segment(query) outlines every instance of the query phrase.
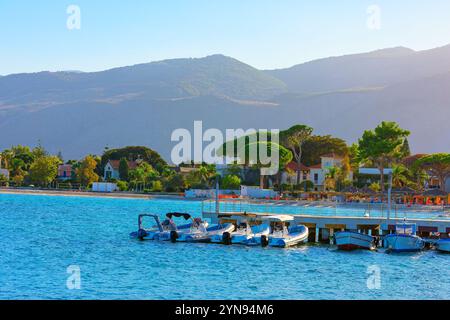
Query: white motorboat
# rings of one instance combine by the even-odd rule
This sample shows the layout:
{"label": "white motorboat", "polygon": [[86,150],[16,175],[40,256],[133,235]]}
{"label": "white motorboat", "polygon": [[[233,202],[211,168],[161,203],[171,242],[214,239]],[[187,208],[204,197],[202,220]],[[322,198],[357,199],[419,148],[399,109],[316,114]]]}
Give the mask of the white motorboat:
{"label": "white motorboat", "polygon": [[267,224],[263,224],[251,226],[247,223],[242,223],[237,230],[230,235],[232,244],[255,245],[261,245],[261,240],[263,236],[267,239],[270,232],[270,226]]}
{"label": "white motorboat", "polygon": [[263,220],[270,222],[271,226],[271,232],[268,237],[268,242],[265,241],[264,236],[261,240],[261,245],[265,246],[266,245],[274,247],[280,247],[284,248],[292,246],[299,244],[308,240],[309,231],[307,227],[302,225],[287,226],[294,221],[294,217],[287,215],[274,215],[272,216],[263,217]]}
{"label": "white motorboat", "polygon": [[[138,231],[130,233],[131,238],[142,240],[149,240],[168,241],[170,240],[171,232],[176,231],[177,233],[181,233],[189,231],[192,225],[192,223],[185,224],[177,226],[172,219],[174,217],[182,217],[186,220],[188,220],[192,217],[188,214],[184,213],[169,213],[166,215],[167,219],[161,223],[158,215],[152,214],[142,214],[138,216]],[[143,221],[145,217],[149,217],[155,219],[156,225],[148,229],[144,227]]]}
{"label": "white motorboat", "polygon": [[357,249],[364,249],[371,250],[375,249],[375,238],[369,235],[363,234],[358,232],[348,231],[344,231],[340,232],[337,232],[334,236],[336,244],[339,250],[344,250],[349,251]]}
{"label": "white motorboat", "polygon": [[440,251],[441,252],[450,253],[450,238],[445,238],[443,239],[439,239],[435,244],[436,250]]}
{"label": "white motorboat", "polygon": [[171,234],[171,242],[208,242],[210,239],[210,237],[207,230],[208,224],[206,221],[203,221],[199,218],[195,218],[189,230],[181,233],[173,232]]}
{"label": "white motorboat", "polygon": [[416,224],[404,222],[396,225],[395,229],[395,233],[384,236],[384,247],[393,252],[413,252],[420,251],[424,248],[425,244],[422,238],[416,235]]}
{"label": "white motorboat", "polygon": [[212,243],[220,243],[231,244],[231,234],[235,229],[235,228],[234,224],[230,223],[225,223],[227,224],[220,224],[214,225],[208,228],[207,229],[207,235]]}

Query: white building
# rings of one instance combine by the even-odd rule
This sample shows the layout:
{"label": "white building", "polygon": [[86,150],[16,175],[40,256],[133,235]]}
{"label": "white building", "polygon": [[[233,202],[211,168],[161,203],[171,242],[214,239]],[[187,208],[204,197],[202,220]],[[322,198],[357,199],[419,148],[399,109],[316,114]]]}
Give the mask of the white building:
{"label": "white building", "polygon": [[[119,171],[120,161],[118,160],[109,160],[104,169],[104,180],[108,180],[113,179],[119,180],[120,179],[120,175]],[[130,170],[135,169],[138,165],[139,164],[135,161],[128,161],[128,166]]]}
{"label": "white building", "polygon": [[[329,169],[333,167],[341,167],[344,159],[340,156],[333,154],[327,154],[322,156],[321,157],[321,163],[317,165],[311,166],[308,167],[302,164],[300,166],[301,173],[300,180],[300,184],[304,181],[311,181],[314,185],[314,190],[320,191],[324,189],[324,185],[325,179]],[[286,166],[287,170],[282,173],[281,182],[283,184],[288,184],[292,185],[296,184],[297,180],[297,162],[291,162]],[[351,171],[348,178],[351,180],[353,179],[353,174]]]}

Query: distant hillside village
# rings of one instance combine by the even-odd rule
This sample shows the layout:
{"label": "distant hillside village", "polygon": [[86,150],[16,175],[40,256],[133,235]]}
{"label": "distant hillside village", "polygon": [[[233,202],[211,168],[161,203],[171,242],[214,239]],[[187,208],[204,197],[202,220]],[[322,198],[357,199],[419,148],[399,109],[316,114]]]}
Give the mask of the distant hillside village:
{"label": "distant hillside village", "polygon": [[[0,153],[0,187],[26,187],[101,191],[98,185],[109,186],[105,191],[114,191],[144,193],[182,193],[194,197],[210,197],[218,181],[223,196],[233,197],[246,196],[273,198],[297,198],[305,195],[319,197],[337,192],[349,194],[354,197],[358,195],[381,196],[386,192],[388,185],[385,169],[392,168],[392,185],[395,191],[410,195],[414,201],[433,201],[437,203],[447,201],[450,190],[450,153],[426,154],[411,154],[408,140],[409,132],[401,128],[395,122],[382,122],[377,128],[364,132],[358,143],[348,146],[344,140],[335,137],[314,135],[312,128],[304,125],[297,125],[280,132],[279,139],[270,139],[264,143],[270,145],[271,149],[278,148],[280,156],[280,171],[274,176],[264,176],[260,174],[261,166],[253,163],[222,165],[185,163],[178,166],[170,165],[155,151],[143,146],[136,146],[117,149],[106,149],[101,156],[89,155],[80,160],[64,160],[62,155],[51,155],[41,146],[31,148],[24,146],[15,146]],[[361,168],[375,168],[380,172],[369,175],[361,174]],[[249,136],[238,139],[245,139],[244,146],[252,141]],[[233,141],[235,147],[237,141]]]}

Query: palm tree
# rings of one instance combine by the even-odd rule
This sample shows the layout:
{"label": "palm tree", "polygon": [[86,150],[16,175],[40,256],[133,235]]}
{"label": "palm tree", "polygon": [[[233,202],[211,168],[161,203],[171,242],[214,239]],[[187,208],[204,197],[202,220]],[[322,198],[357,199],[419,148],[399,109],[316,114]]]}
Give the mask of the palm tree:
{"label": "palm tree", "polygon": [[0,154],[0,169],[2,166],[6,169],[9,169],[9,166],[11,161],[14,156],[14,154],[12,150],[6,149]]}
{"label": "palm tree", "polygon": [[328,171],[325,176],[325,188],[331,190],[335,190],[337,185],[338,179],[339,181],[341,174],[342,176],[342,169],[337,167],[332,167],[328,169]]}
{"label": "palm tree", "polygon": [[402,187],[406,185],[408,181],[408,177],[409,173],[407,168],[400,164],[399,165],[395,165],[393,166],[392,177],[392,183],[394,187]]}

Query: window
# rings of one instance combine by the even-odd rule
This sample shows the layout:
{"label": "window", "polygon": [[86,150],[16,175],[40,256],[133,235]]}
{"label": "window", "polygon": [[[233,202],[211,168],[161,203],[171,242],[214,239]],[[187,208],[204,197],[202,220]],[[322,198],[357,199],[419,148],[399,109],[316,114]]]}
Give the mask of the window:
{"label": "window", "polygon": [[318,182],[318,173],[315,173],[314,176],[314,181],[317,182]]}

